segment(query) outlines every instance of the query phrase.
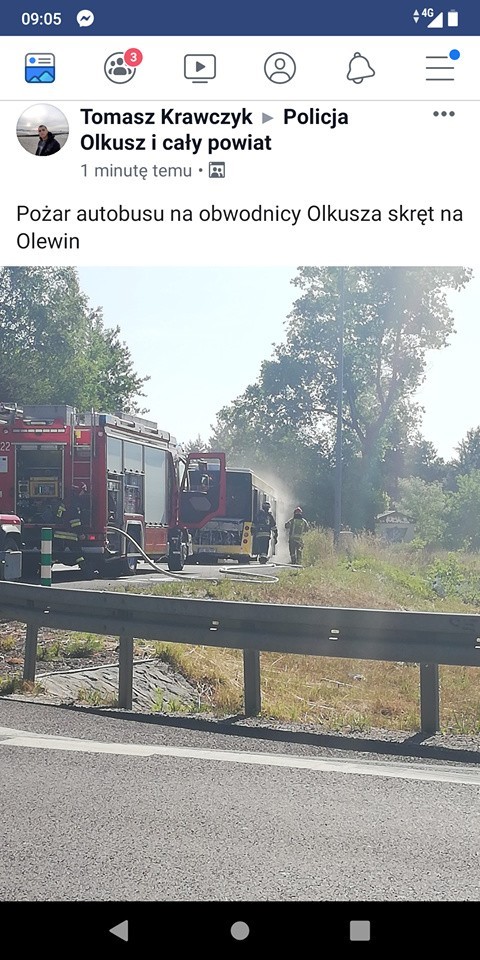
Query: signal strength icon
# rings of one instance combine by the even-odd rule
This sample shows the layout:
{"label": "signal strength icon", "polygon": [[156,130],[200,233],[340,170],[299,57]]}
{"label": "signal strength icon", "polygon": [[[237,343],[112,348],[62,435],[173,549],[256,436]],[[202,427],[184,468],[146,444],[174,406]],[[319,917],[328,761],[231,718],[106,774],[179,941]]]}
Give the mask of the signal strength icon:
{"label": "signal strength icon", "polygon": [[444,22],[444,16],[442,11],[428,24],[428,29],[443,28]]}

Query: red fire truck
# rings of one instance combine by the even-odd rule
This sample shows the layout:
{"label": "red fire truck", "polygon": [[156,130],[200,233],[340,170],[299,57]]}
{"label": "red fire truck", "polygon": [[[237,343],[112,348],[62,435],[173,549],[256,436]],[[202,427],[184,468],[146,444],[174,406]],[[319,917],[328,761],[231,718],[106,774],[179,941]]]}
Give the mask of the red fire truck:
{"label": "red fire truck", "polygon": [[[133,573],[143,552],[153,560],[166,559],[170,570],[181,570],[192,549],[192,533],[225,511],[226,489],[225,455],[219,452],[185,456],[170,433],[159,429],[155,422],[132,416],[90,412],[83,414],[68,405],[23,405],[0,403],[0,510],[17,515],[22,519],[22,559],[24,572],[35,572],[40,564],[41,527],[53,528],[52,561],[72,566],[79,562],[87,576],[97,572],[111,576]],[[204,474],[208,466],[208,485],[195,483],[195,477]]]}

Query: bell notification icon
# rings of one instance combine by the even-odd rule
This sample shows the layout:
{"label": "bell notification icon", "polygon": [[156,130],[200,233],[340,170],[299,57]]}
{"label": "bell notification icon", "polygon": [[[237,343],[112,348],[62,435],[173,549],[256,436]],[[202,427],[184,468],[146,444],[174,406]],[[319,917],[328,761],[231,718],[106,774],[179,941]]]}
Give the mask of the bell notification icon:
{"label": "bell notification icon", "polygon": [[374,76],[375,72],[371,66],[367,58],[362,55],[358,52],[355,52],[349,64],[349,69],[347,75],[347,79],[352,81],[358,84],[363,82],[364,79]]}

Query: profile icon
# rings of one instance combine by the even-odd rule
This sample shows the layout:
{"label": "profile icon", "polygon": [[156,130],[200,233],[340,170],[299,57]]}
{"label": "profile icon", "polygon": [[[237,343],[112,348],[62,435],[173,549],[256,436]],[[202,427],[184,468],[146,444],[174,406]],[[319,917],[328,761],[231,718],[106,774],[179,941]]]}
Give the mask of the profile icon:
{"label": "profile icon", "polygon": [[279,84],[289,82],[295,74],[296,70],[296,64],[292,57],[288,54],[282,52],[278,52],[269,56],[265,62],[264,67],[265,74],[270,81]]}
{"label": "profile icon", "polygon": [[35,104],[24,111],[18,119],[16,129],[18,141],[27,152],[33,155],[41,157],[49,157],[59,152],[67,141],[69,132],[68,121],[62,112],[55,106],[48,104]]}

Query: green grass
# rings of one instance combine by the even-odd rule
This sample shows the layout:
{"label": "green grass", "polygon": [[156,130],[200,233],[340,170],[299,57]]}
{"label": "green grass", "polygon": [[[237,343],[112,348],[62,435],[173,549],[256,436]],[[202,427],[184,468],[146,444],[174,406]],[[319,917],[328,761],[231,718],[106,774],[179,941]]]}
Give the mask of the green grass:
{"label": "green grass", "polygon": [[37,659],[43,662],[48,662],[55,661],[61,658],[62,654],[62,642],[59,640],[49,640],[51,641],[40,643],[38,644]]}
{"label": "green grass", "polygon": [[166,696],[165,692],[162,688],[158,688],[155,692],[154,702],[151,709],[154,712],[188,713],[197,712],[195,706],[180,699]]}
{"label": "green grass", "polygon": [[76,697],[77,701],[84,703],[90,706],[99,707],[116,707],[118,703],[117,698],[113,695],[105,694],[98,690],[89,690],[85,688],[80,688]]}
{"label": "green grass", "polygon": [[79,636],[78,638],[67,641],[64,646],[64,656],[71,658],[87,658],[98,652],[102,651],[105,647],[105,643],[103,638],[94,636],[90,634],[83,637]]}
{"label": "green grass", "polygon": [[104,638],[95,636],[91,634],[75,634],[68,639],[54,639],[39,644],[38,651],[38,660],[50,662],[65,658],[79,659],[84,658],[88,658],[97,652],[104,650],[105,646]]}

